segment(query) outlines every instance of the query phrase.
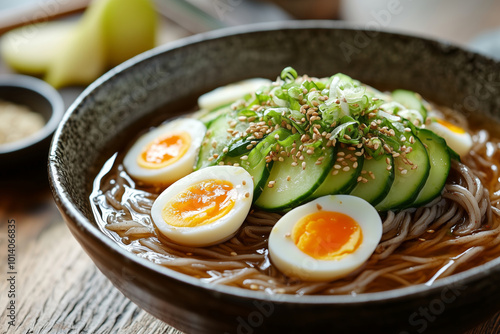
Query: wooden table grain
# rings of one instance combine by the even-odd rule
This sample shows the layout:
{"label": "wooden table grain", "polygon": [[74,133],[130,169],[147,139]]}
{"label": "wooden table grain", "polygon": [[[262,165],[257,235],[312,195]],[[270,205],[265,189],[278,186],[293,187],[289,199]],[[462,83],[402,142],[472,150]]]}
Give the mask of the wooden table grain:
{"label": "wooden table grain", "polygon": [[[0,333],[73,333],[120,334],[137,333],[158,334],[162,333],[177,334],[182,333],[157,319],[139,308],[119,292],[95,266],[69,232],[54,202],[48,185],[45,162],[40,163],[9,171],[0,171]],[[486,321],[466,334],[486,334],[500,333],[500,312]],[[169,23],[162,23],[162,42],[182,37],[188,33]],[[76,96],[75,91],[63,91],[67,106]],[[8,258],[9,244],[15,243],[15,262]],[[11,312],[8,308],[14,300],[15,312],[14,325],[9,325]],[[15,225],[15,237],[11,239],[8,232],[9,225]],[[0,74],[8,71],[0,64]],[[9,269],[9,260],[13,267]],[[9,296],[12,290],[15,296]],[[0,164],[7,164],[4,160]]]}

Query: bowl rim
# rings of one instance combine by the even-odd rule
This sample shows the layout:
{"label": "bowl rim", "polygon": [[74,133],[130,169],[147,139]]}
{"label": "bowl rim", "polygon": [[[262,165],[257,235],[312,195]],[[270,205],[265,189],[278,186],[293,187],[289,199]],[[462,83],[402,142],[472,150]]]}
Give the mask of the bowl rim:
{"label": "bowl rim", "polygon": [[[226,295],[238,298],[249,299],[286,304],[315,305],[329,305],[333,304],[352,305],[377,302],[384,302],[441,293],[444,289],[456,286],[462,286],[466,287],[472,282],[486,276],[491,272],[500,270],[500,257],[491,260],[483,264],[435,281],[430,285],[423,283],[385,291],[343,295],[313,295],[271,294],[264,292],[223,285],[204,282],[196,278],[159,265],[138,256],[126,250],[99,229],[99,227],[91,223],[72,203],[67,193],[58,181],[59,175],[56,159],[52,159],[57,155],[57,147],[65,125],[81,103],[86,99],[91,97],[99,87],[133,66],[166,52],[191,45],[222,38],[259,32],[276,32],[282,30],[325,29],[330,30],[344,30],[364,32],[373,32],[373,29],[361,28],[357,25],[337,21],[323,20],[307,20],[295,21],[286,21],[251,24],[215,30],[190,36],[156,47],[130,59],[110,70],[87,87],[68,109],[56,130],[52,140],[49,157],[49,180],[53,195],[59,208],[66,216],[66,222],[105,246],[123,260],[130,261],[155,273],[199,289],[208,290],[219,295]],[[488,62],[496,64],[500,63],[491,58],[448,42],[412,34],[397,32],[386,28],[377,30],[378,33],[406,38],[421,40],[439,47],[477,56]]]}
{"label": "bowl rim", "polygon": [[[31,146],[43,140],[51,135],[56,129],[65,112],[63,99],[57,90],[47,83],[40,79],[26,75],[16,74],[5,74],[0,76],[0,89],[7,87],[24,89],[37,94],[47,100],[50,105],[52,110],[49,118],[40,130],[29,136],[13,142],[0,145],[0,154],[4,154],[22,150]],[[5,100],[9,103],[8,99]],[[34,110],[32,112],[38,112]]]}

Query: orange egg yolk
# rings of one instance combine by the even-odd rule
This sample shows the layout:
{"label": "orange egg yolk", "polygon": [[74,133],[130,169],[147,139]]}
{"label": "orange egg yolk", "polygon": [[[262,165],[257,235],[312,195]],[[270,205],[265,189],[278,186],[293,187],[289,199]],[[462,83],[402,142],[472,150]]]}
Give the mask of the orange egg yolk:
{"label": "orange egg yolk", "polygon": [[138,157],[138,163],[141,167],[153,169],[160,168],[173,164],[181,158],[187,151],[191,143],[191,136],[186,132],[177,132],[173,133],[167,134],[154,140],[146,146],[146,147]]}
{"label": "orange egg yolk", "polygon": [[228,214],[233,207],[237,197],[237,192],[232,183],[228,181],[213,179],[215,180],[206,180],[192,185],[169,201],[167,202],[162,211],[162,216],[165,222],[176,227],[193,227],[205,225],[212,223]]}
{"label": "orange egg yolk", "polygon": [[296,224],[292,232],[293,241],[302,252],[318,260],[337,260],[356,251],[362,241],[362,232],[360,226],[354,219],[347,215],[339,212],[327,211],[320,211],[304,217]]}
{"label": "orange egg yolk", "polygon": [[451,131],[460,134],[464,134],[466,131],[464,129],[449,122],[448,121],[437,118],[436,117],[436,121],[447,128]]}

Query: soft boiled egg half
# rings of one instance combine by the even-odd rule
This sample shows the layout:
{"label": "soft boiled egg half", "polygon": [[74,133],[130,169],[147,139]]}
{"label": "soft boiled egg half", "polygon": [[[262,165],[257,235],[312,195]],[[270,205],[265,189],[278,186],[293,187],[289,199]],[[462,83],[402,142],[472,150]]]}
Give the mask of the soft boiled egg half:
{"label": "soft boiled egg half", "polygon": [[128,151],[123,161],[123,164],[127,172],[133,177],[146,183],[170,184],[192,172],[199,148],[200,147],[206,131],[206,127],[202,122],[195,119],[181,118],[162,125],[146,133],[139,138]]}
{"label": "soft boiled egg half", "polygon": [[200,96],[198,100],[198,104],[201,109],[209,110],[213,110],[221,106],[234,102],[248,94],[252,93],[264,86],[268,86],[272,83],[270,80],[261,78],[252,78],[217,88]]}
{"label": "soft boiled egg half", "polygon": [[463,158],[468,153],[472,147],[472,139],[470,134],[466,130],[459,126],[451,123],[437,116],[432,116],[430,124],[426,125],[426,129],[427,128],[435,133],[445,139],[447,145]]}
{"label": "soft boiled egg half", "polygon": [[252,178],[246,170],[240,167],[228,166],[211,166],[192,173],[176,182],[161,193],[152,206],[152,219],[161,234],[176,243],[187,246],[202,247],[219,243],[229,239],[236,233],[246,218],[252,204],[253,190],[253,183]]}
{"label": "soft boiled egg half", "polygon": [[328,281],[341,278],[347,275],[363,265],[375,250],[382,236],[382,221],[375,208],[361,198],[347,195],[330,195],[319,198],[292,210],[282,217],[274,226],[269,236],[269,251],[271,260],[279,270],[288,276],[298,278],[305,281]]}

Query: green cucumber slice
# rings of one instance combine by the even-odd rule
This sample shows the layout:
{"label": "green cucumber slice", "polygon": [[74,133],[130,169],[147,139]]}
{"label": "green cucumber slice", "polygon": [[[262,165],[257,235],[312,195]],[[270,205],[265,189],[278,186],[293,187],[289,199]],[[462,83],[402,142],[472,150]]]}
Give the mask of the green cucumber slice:
{"label": "green cucumber slice", "polygon": [[244,154],[237,157],[232,157],[227,155],[221,160],[226,164],[234,165],[236,163],[247,170],[253,178],[254,186],[254,201],[260,196],[265,186],[273,164],[273,161],[267,162],[265,158],[271,150],[273,150],[278,142],[284,140],[292,134],[285,129],[281,128],[272,132],[257,144],[255,148],[250,151],[248,155]]}
{"label": "green cucumber slice", "polygon": [[[283,211],[301,203],[312,194],[317,187],[322,183],[331,169],[334,159],[334,148],[330,147],[323,150],[319,149],[312,155],[305,153],[303,161],[298,160],[298,166],[292,166],[293,160],[292,156],[284,157],[283,161],[274,162],[269,176],[268,181],[259,197],[254,204],[260,208],[269,211]],[[316,164],[319,158],[323,158],[321,164]],[[271,181],[275,182],[273,186],[269,187]],[[302,163],[305,163],[305,169],[302,168]]]}
{"label": "green cucumber slice", "polygon": [[[311,200],[325,195],[342,194],[349,193],[356,185],[356,181],[362,169],[364,155],[358,156],[354,154],[361,151],[359,149],[352,151],[345,147],[338,147],[337,149],[336,159],[332,168],[329,172],[325,179],[309,198]],[[348,171],[342,170],[346,167],[349,167]],[[350,158],[356,158],[356,161],[351,161]]]}
{"label": "green cucumber slice", "polygon": [[[425,147],[418,138],[410,132],[405,132],[406,141],[406,145],[412,147],[412,152],[406,154],[406,158],[414,164],[412,165],[407,164],[402,156],[394,158],[394,180],[390,190],[384,199],[374,207],[379,211],[385,211],[405,207],[412,204],[423,187],[428,177],[430,168],[429,158]],[[411,145],[409,139],[412,135],[415,142]],[[404,175],[399,169],[406,170]],[[417,166],[414,170],[411,168]]]}
{"label": "green cucumber slice", "polygon": [[425,123],[427,115],[427,110],[424,105],[422,99],[419,94],[412,91],[401,89],[393,91],[392,96],[395,101],[400,103],[407,108],[419,111],[423,118]]}
{"label": "green cucumber slice", "polygon": [[207,132],[200,148],[196,165],[194,170],[199,170],[199,169],[217,164],[219,158],[214,158],[214,154],[221,155],[223,152],[224,147],[228,145],[232,138],[228,133],[229,126],[228,121],[230,117],[226,114],[222,114],[213,121],[211,123],[207,129]]}
{"label": "green cucumber slice", "polygon": [[428,203],[441,194],[442,189],[445,185],[451,166],[451,157],[445,140],[433,132],[427,129],[420,129],[417,135],[426,148],[430,159],[430,173],[424,186],[411,206],[417,207]]}
{"label": "green cucumber slice", "polygon": [[[350,194],[366,200],[374,206],[384,199],[390,190],[394,180],[394,161],[392,155],[386,154],[377,159],[374,158],[370,159],[364,159],[363,164],[361,177],[365,178],[367,182],[358,182]],[[387,166],[391,166],[389,170]]]}

